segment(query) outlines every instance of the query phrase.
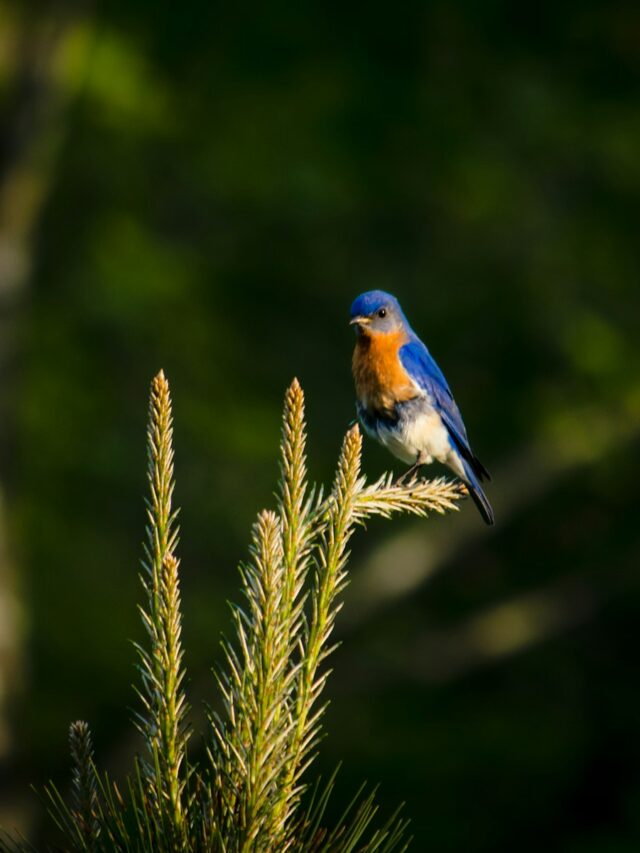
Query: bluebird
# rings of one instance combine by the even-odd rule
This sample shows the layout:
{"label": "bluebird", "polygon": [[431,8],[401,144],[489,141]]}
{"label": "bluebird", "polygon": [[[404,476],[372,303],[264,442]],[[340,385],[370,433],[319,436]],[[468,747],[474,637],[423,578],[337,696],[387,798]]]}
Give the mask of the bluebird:
{"label": "bluebird", "polygon": [[425,345],[411,328],[396,297],[375,289],[358,296],[351,306],[351,323],[356,329],[356,343],[352,364],[357,400],[358,417],[366,433],[378,441],[400,460],[411,466],[402,479],[413,475],[424,465],[436,460],[446,465],[464,481],[484,521],[490,525],[494,523],[494,513],[480,483],[491,476],[471,449],[461,414],[443,374]]}

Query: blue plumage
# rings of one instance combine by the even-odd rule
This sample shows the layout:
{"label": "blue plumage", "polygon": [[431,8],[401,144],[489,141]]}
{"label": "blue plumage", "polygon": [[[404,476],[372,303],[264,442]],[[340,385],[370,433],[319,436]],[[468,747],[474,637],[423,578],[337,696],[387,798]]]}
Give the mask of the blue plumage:
{"label": "blue plumage", "polygon": [[484,520],[491,525],[494,521],[493,510],[480,484],[484,479],[490,479],[488,472],[472,451],[461,414],[444,375],[424,344],[411,328],[396,298],[383,291],[370,291],[359,296],[351,306],[351,323],[356,327],[357,339],[353,362],[359,417],[366,432],[379,441],[399,458],[417,468],[436,459],[447,465],[464,480]]}
{"label": "blue plumage", "polygon": [[397,314],[400,315],[407,326],[409,325],[397,299],[392,295],[380,290],[372,290],[364,293],[358,296],[352,304],[350,312],[351,318],[358,316],[368,316],[378,311],[382,308],[392,306]]}

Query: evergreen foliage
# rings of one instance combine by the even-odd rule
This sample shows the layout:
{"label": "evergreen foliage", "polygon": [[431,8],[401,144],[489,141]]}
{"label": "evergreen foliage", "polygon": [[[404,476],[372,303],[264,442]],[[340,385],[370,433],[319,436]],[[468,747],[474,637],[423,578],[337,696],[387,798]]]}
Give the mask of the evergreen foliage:
{"label": "evergreen foliage", "polygon": [[[270,851],[387,853],[407,848],[406,823],[395,814],[378,829],[372,825],[377,812],[374,795],[360,790],[335,827],[325,827],[325,813],[336,775],[324,786],[309,788],[304,775],[316,756],[326,702],[322,697],[329,673],[325,662],[335,648],[331,638],[347,577],[348,545],[357,525],[376,515],[444,513],[455,508],[465,489],[441,479],[394,484],[389,474],[370,486],[360,472],[361,436],[357,425],[347,431],[330,493],[307,482],[304,394],[296,379],[286,391],[276,511],[261,511],[253,528],[248,562],[240,566],[243,602],[232,607],[235,637],[223,640],[224,660],[216,675],[223,703],[208,714],[207,759],[198,765],[188,762],[187,747],[190,736],[181,635],[177,512],[172,503],[174,487],[171,402],[167,380],[161,371],[152,382],[148,432],[148,518],[142,576],[146,604],[139,609],[148,640],[137,646],[140,708],[134,719],[146,745],[123,789],[95,768],[89,727],[84,721],[71,724],[72,785],[69,803],[52,783],[45,789],[50,811],[64,838],[64,850],[92,853],[106,851],[175,853],[179,851],[214,851],[222,853],[256,853]],[[5,850],[33,850],[26,842],[4,841]]]}

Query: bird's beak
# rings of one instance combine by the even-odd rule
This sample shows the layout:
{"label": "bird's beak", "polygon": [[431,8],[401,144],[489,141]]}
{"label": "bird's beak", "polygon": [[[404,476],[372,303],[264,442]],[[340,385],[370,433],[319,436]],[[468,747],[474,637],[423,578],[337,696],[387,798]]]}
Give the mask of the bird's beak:
{"label": "bird's beak", "polygon": [[355,317],[350,320],[350,325],[363,326],[369,325],[371,323],[371,319],[368,317],[360,315]]}

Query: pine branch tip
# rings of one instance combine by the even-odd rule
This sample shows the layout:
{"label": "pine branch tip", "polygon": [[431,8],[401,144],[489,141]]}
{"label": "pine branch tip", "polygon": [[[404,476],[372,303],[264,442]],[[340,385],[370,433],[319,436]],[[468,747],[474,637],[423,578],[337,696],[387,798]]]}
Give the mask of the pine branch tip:
{"label": "pine branch tip", "polygon": [[169,383],[163,370],[161,370],[153,377],[151,384],[151,406],[157,406],[161,409],[168,405],[170,408],[170,388]]}
{"label": "pine branch tip", "polygon": [[288,391],[296,395],[302,395],[303,393],[302,385],[301,384],[297,377],[294,377],[291,382],[289,386]]}

